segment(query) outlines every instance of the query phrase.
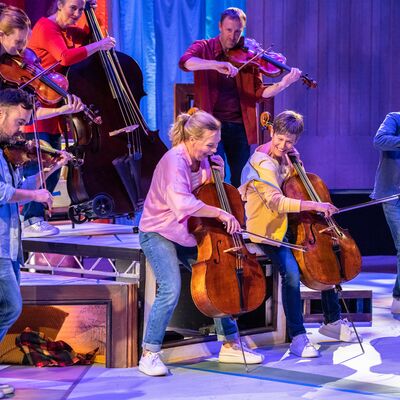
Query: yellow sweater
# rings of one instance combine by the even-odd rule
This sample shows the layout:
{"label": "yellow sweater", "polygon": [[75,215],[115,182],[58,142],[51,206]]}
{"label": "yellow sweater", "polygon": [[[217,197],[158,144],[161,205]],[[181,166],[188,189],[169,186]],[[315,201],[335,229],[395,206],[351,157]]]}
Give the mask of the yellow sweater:
{"label": "yellow sweater", "polygon": [[[247,220],[246,225],[248,231],[277,240],[283,240],[287,230],[288,224],[287,213],[292,212],[300,212],[301,200],[293,199],[284,196],[281,189],[282,182],[290,175],[290,166],[288,162],[283,165],[268,155],[269,144],[258,147],[245,166],[242,172],[242,184],[239,188],[242,198],[246,203],[245,208]],[[250,236],[251,241],[258,243],[263,243],[262,239]]]}

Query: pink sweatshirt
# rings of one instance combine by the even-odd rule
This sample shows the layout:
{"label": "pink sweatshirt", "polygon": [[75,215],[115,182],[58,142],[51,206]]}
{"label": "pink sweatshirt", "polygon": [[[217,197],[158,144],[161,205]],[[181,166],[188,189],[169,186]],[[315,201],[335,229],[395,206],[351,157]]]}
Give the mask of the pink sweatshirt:
{"label": "pink sweatshirt", "polygon": [[[190,168],[192,163],[185,145],[182,143],[170,149],[164,156],[163,156],[155,169],[150,188],[145,201],[143,213],[139,225],[140,230],[144,232],[155,232],[174,242],[187,247],[196,246],[197,244],[193,235],[189,234],[187,226],[187,220],[192,214],[202,208],[205,204],[196,198],[192,193],[196,188],[193,183],[192,173]],[[211,171],[207,158],[200,163],[201,177],[201,183],[203,183],[211,177]]]}

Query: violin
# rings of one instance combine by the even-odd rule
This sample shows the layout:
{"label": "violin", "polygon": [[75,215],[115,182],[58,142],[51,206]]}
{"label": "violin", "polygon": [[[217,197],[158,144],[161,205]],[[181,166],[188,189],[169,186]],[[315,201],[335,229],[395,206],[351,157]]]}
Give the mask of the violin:
{"label": "violin", "polygon": [[[33,50],[26,48],[21,55],[17,56],[6,55],[0,66],[0,76],[6,81],[19,87],[23,86],[27,86],[34,91],[38,98],[45,104],[52,105],[57,104],[62,98],[66,99],[70,94],[67,90],[69,85],[66,77],[62,74],[45,70],[40,64],[39,59]],[[90,107],[84,105],[83,112],[90,122],[99,125],[102,123],[101,117]]]}
{"label": "violin", "polygon": [[35,140],[25,140],[21,138],[12,143],[2,144],[3,151],[6,158],[15,168],[17,168],[29,163],[38,161],[38,149],[40,149],[41,158],[44,168],[50,167],[60,160],[63,154],[66,154],[70,157],[69,162],[74,166],[80,166],[83,164],[83,160],[75,157],[69,153],[54,149],[49,143],[43,140],[39,140],[40,144],[38,148]]}
{"label": "violin", "polygon": [[[254,66],[258,67],[261,73],[267,76],[274,77],[281,75],[285,71],[290,72],[291,68],[286,63],[286,57],[280,53],[278,53],[262,49],[259,43],[252,39],[248,38],[244,38],[241,46],[228,50],[227,54],[229,63],[230,62],[241,69],[248,65]],[[304,84],[310,88],[316,88],[318,83],[307,75],[309,74],[302,74],[301,78]]]}

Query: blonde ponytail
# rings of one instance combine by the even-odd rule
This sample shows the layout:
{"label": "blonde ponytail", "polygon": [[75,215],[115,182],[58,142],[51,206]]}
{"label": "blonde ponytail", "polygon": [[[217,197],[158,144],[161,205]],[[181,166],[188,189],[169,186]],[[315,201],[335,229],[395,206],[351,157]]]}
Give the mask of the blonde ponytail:
{"label": "blonde ponytail", "polygon": [[187,141],[192,137],[196,139],[201,139],[203,136],[205,131],[220,131],[221,125],[219,121],[209,113],[199,110],[191,110],[191,113],[183,113],[178,116],[175,123],[171,127],[169,134],[173,147],[174,146]]}

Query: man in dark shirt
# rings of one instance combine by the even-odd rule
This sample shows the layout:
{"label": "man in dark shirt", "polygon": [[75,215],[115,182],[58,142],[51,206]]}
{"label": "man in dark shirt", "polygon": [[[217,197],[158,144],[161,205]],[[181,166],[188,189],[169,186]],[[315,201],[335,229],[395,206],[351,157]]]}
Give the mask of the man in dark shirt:
{"label": "man in dark shirt", "polygon": [[257,144],[256,102],[264,98],[273,97],[299,79],[301,72],[296,67],[279,82],[268,86],[263,85],[259,69],[254,66],[248,66],[240,71],[228,61],[227,50],[243,45],[244,38],[242,34],[246,24],[246,15],[241,9],[232,7],[225,10],[221,15],[219,26],[220,34],[213,39],[195,41],[187,50],[180,60],[178,66],[185,71],[194,71],[195,95],[195,105],[201,109],[212,114],[222,122],[221,139],[218,154],[226,155],[231,174],[231,183],[238,188],[240,184],[240,177],[242,169],[250,155],[250,144]]}

